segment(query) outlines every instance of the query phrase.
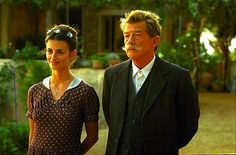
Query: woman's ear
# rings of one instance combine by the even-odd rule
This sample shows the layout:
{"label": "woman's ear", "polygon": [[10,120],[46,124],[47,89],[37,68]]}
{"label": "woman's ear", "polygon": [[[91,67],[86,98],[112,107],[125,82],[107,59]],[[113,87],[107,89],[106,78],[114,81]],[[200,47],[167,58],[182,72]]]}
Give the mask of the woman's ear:
{"label": "woman's ear", "polygon": [[77,50],[75,48],[74,50],[70,52],[70,55],[71,61],[75,61],[74,60],[77,56]]}

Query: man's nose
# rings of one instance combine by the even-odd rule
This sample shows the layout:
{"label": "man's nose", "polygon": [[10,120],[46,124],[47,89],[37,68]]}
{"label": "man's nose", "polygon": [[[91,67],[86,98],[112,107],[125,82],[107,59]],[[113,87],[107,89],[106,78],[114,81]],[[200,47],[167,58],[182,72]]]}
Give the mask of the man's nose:
{"label": "man's nose", "polygon": [[135,43],[135,39],[133,35],[130,35],[127,41],[128,44],[134,44]]}

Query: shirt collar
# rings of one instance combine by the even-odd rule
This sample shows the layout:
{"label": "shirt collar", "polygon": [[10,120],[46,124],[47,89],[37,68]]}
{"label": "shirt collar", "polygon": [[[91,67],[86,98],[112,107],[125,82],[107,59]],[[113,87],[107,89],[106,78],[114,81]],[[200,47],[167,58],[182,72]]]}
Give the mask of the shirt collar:
{"label": "shirt collar", "polygon": [[[147,77],[149,73],[150,72],[153,65],[155,61],[156,56],[154,55],[153,59],[143,68],[141,70],[145,77]],[[135,77],[137,73],[140,69],[132,62],[133,76],[134,77]]]}
{"label": "shirt collar", "polygon": [[[67,90],[70,89],[74,88],[75,87],[79,84],[80,84],[81,80],[79,77],[75,77],[68,87]],[[50,89],[50,80],[51,76],[48,77],[43,79],[43,84],[46,88]]]}

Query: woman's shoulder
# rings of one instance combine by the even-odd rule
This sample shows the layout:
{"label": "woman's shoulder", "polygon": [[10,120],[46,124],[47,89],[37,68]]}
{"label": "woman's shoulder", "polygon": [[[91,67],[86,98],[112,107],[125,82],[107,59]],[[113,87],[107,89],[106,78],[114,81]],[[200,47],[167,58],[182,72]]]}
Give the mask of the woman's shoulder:
{"label": "woman's shoulder", "polygon": [[80,85],[79,83],[78,88],[81,87],[87,90],[92,89],[94,89],[93,86],[82,80],[81,79]]}
{"label": "woman's shoulder", "polygon": [[79,91],[77,92],[83,92],[84,94],[88,94],[96,92],[94,87],[88,83],[82,80],[81,80],[79,84],[79,86],[78,84],[75,88]]}
{"label": "woman's shoulder", "polygon": [[36,83],[31,86],[30,89],[37,89],[42,87],[43,85],[42,81],[37,83]]}
{"label": "woman's shoulder", "polygon": [[37,91],[44,90],[45,89],[45,85],[44,87],[42,80],[41,82],[36,83],[31,86],[28,91],[31,92],[29,91],[34,91],[32,92]]}

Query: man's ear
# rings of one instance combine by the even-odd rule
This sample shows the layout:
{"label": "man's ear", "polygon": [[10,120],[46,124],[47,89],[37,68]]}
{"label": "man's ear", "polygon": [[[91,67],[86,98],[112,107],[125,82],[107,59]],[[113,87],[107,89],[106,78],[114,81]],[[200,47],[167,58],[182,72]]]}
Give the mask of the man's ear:
{"label": "man's ear", "polygon": [[160,36],[157,35],[152,38],[152,43],[154,48],[158,46],[160,42]]}

